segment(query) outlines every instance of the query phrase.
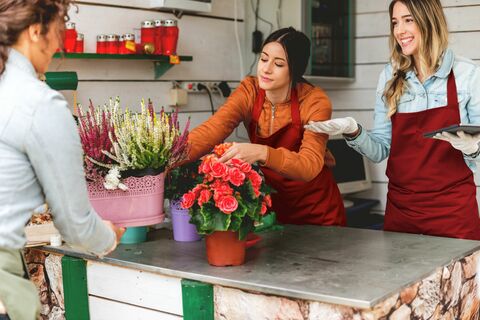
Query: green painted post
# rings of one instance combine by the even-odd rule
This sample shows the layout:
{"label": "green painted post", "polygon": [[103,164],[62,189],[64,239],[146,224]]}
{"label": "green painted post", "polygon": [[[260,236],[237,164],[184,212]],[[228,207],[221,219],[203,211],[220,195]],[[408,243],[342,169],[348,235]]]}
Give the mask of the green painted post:
{"label": "green painted post", "polygon": [[62,262],[62,271],[64,295],[65,311],[65,316],[67,320],[89,320],[88,290],[87,285],[86,262],[85,260],[63,255]]}
{"label": "green painted post", "polygon": [[200,282],[186,279],[182,279],[182,293],[183,315],[183,320],[213,320],[214,318],[213,286],[210,284]]}

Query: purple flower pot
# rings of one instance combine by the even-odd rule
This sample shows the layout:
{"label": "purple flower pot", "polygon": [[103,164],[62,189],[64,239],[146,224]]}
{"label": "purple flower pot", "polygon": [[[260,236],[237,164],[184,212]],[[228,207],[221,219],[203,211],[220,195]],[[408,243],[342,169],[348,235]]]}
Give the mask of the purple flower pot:
{"label": "purple flower pot", "polygon": [[189,223],[190,217],[188,209],[182,209],[179,200],[172,200],[170,205],[172,221],[174,241],[187,242],[196,241],[200,240],[200,236],[197,232],[195,225]]}

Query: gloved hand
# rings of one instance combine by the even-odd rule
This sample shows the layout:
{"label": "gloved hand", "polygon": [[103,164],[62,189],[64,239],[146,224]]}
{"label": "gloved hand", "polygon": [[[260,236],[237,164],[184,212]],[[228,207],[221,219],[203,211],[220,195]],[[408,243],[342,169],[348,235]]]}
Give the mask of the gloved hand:
{"label": "gloved hand", "polygon": [[458,131],[456,135],[448,132],[444,132],[436,134],[434,138],[445,141],[449,142],[455,149],[459,150],[466,155],[469,155],[475,153],[479,150],[480,134],[471,135],[467,134],[462,131]]}
{"label": "gloved hand", "polygon": [[305,129],[315,132],[320,133],[329,134],[327,135],[352,134],[358,132],[358,125],[355,119],[351,117],[346,117],[344,118],[338,118],[330,120],[324,121],[315,122],[313,121],[309,121],[309,124],[304,126]]}

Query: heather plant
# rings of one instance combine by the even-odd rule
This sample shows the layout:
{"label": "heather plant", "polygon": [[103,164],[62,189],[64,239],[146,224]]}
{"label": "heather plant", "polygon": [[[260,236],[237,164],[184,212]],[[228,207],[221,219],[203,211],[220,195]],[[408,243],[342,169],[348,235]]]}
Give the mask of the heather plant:
{"label": "heather plant", "polygon": [[189,120],[182,134],[178,120],[178,112],[166,113],[162,107],[160,114],[156,114],[153,105],[150,101],[146,107],[143,99],[141,105],[141,113],[131,113],[127,108],[122,116],[114,117],[114,123],[116,139],[111,139],[113,146],[113,152],[106,151],[105,154],[110,158],[116,162],[121,170],[158,169],[164,169],[186,159],[187,155],[187,144]]}
{"label": "heather plant", "polygon": [[[113,144],[116,140],[113,117],[115,117],[119,102],[117,99],[114,103],[110,98],[110,103],[101,107],[95,108],[91,100],[88,108],[85,112],[80,105],[79,112],[79,134],[84,154],[84,167],[87,179],[95,180],[107,173],[108,167],[115,164],[114,160],[107,156],[104,151],[113,152]],[[105,166],[99,166],[97,163],[105,164]]]}
{"label": "heather plant", "polygon": [[[175,166],[180,162],[186,159],[188,153],[187,144],[189,119],[186,124],[185,129],[181,132],[178,117],[178,112],[165,112],[163,108],[157,115],[151,101],[146,105],[142,99],[140,113],[133,113],[128,109],[124,109],[124,113],[120,113],[120,102],[118,96],[114,102],[111,98],[108,106],[94,108],[92,103],[85,114],[80,106],[80,123],[79,128],[85,155],[85,169],[89,178],[107,177],[116,177],[123,172],[150,169],[159,172]],[[116,182],[112,188],[116,188],[118,184]]]}

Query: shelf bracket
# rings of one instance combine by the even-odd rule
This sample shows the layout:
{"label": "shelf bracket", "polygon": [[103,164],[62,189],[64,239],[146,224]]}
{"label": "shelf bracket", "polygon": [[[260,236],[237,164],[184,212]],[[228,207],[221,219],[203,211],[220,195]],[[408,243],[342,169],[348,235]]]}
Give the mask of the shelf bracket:
{"label": "shelf bracket", "polygon": [[164,74],[171,68],[173,67],[173,64],[163,62],[159,61],[154,61],[154,69],[155,79],[159,79]]}

